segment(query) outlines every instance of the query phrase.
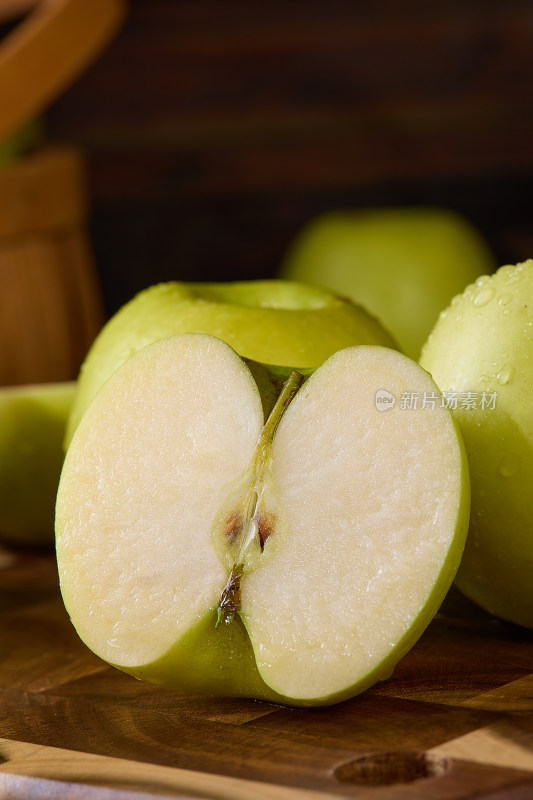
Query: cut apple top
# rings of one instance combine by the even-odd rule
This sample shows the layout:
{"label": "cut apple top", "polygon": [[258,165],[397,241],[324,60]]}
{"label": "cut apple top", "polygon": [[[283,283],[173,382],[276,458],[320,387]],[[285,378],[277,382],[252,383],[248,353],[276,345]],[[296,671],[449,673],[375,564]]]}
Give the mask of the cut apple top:
{"label": "cut apple top", "polygon": [[270,364],[315,368],[338,349],[355,344],[377,344],[394,347],[395,343],[378,321],[363,308],[326,290],[289,281],[265,280],[212,284],[192,284],[172,282],[152,286],[141,292],[115,314],[103,328],[90,350],[81,370],[66,436],[68,444],[82,415],[98,389],[121,364],[135,353],[149,344],[175,334],[198,332],[210,334],[228,343],[243,357]]}
{"label": "cut apple top", "polygon": [[[376,346],[350,347],[335,354],[298,389],[286,388],[265,426],[260,395],[247,367],[228,345],[205,334],[184,334],[147,346],[119,368],[99,393],[82,419],[67,454],[57,502],[57,547],[62,593],[80,637],[101,657],[131,672],[162,659],[200,621],[217,609],[221,635],[237,613],[246,627],[262,681],[278,696],[296,702],[321,702],[354,694],[388,673],[430,622],[452,581],[464,546],[469,510],[468,476],[462,443],[449,411],[439,406],[434,381],[415,362],[392,350]],[[169,683],[179,686],[179,676],[168,677]]]}

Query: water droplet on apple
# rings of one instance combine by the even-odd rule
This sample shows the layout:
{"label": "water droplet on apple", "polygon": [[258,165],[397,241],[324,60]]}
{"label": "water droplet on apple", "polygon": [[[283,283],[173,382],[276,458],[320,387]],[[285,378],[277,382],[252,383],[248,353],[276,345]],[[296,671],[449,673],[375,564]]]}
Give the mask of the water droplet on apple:
{"label": "water droplet on apple", "polygon": [[[471,543],[474,548],[479,549],[480,545],[480,539],[479,534],[477,530],[473,529],[471,532],[471,536],[470,537]],[[479,512],[478,511],[477,516],[479,516]]]}
{"label": "water droplet on apple", "polygon": [[505,306],[509,304],[513,299],[513,295],[509,293],[508,293],[501,295],[498,302],[500,306]]}
{"label": "water droplet on apple", "polygon": [[498,271],[498,276],[504,278],[512,277],[514,275],[515,271],[515,267],[511,265],[501,267]]}
{"label": "water droplet on apple", "polygon": [[520,267],[515,267],[508,273],[506,273],[507,279],[504,283],[508,286],[516,285],[514,284],[518,283],[523,277],[523,273]]}
{"label": "water droplet on apple", "polygon": [[489,276],[485,275],[481,275],[475,282],[475,285],[479,287],[483,287],[489,280]]}
{"label": "water droplet on apple", "polygon": [[514,373],[514,369],[512,365],[506,364],[500,371],[497,375],[497,379],[499,384],[503,386],[509,383]]}
{"label": "water droplet on apple", "polygon": [[132,357],[136,353],[137,349],[136,347],[132,346],[125,349],[123,350],[120,355],[120,360],[125,361]]}
{"label": "water droplet on apple", "polygon": [[474,307],[482,307],[488,304],[493,297],[495,293],[493,287],[484,288],[476,294],[473,300]]}
{"label": "water droplet on apple", "polygon": [[500,465],[499,470],[500,475],[504,477],[510,477],[514,476],[517,472],[519,468],[520,464],[520,460],[518,456],[510,453],[505,455]]}

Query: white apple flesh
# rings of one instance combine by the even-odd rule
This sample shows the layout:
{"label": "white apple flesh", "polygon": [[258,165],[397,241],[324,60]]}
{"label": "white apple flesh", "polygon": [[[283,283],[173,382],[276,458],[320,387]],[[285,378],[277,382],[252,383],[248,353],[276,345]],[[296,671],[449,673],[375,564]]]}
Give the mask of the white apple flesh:
{"label": "white apple flesh", "polygon": [[[469,484],[462,442],[450,412],[440,407],[403,408],[401,392],[436,393],[434,381],[414,362],[393,350],[376,346],[351,347],[337,352],[306,380],[293,373],[265,423],[262,400],[249,368],[226,343],[205,334],[186,334],[155,342],[124,363],[102,388],[83,417],[68,450],[59,489],[56,522],[58,563],[64,602],[83,641],[102,658],[137,677],[176,688],[259,698],[300,705],[328,704],[350,697],[390,674],[395,664],[419,637],[436,612],[454,578],[463,549],[469,514]],[[398,398],[395,406],[381,412],[376,406],[376,392],[382,388]]]}

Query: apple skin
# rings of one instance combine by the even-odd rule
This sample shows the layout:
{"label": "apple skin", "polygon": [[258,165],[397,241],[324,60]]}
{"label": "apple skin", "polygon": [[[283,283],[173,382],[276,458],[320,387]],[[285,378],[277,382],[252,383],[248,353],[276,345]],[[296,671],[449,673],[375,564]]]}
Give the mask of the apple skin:
{"label": "apple skin", "polygon": [[169,282],[152,286],[138,294],[112,317],[95,340],[82,367],[65,437],[67,446],[84,412],[98,389],[124,361],[146,345],[174,334],[197,332],[207,333],[226,341],[240,356],[267,364],[304,368],[317,366],[337,350],[355,344],[378,344],[396,349],[397,345],[380,323],[363,308],[326,290],[289,281],[265,280],[214,284]]}
{"label": "apple skin", "polygon": [[289,248],[280,269],[280,277],[318,284],[350,297],[376,315],[393,335],[404,353],[416,359],[441,310],[446,307],[454,296],[480,275],[494,271],[497,265],[488,245],[476,228],[460,215],[446,209],[425,207],[332,211],[316,217],[301,230]]}
{"label": "apple skin", "polygon": [[49,547],[53,544],[55,499],[64,456],[62,445],[66,423],[74,394],[74,381],[54,384],[38,384],[0,388],[0,539],[15,545],[45,545]]}
{"label": "apple skin", "polygon": [[469,461],[472,487],[472,513],[466,548],[456,580],[457,587],[473,601],[494,615],[529,628],[533,628],[533,494],[531,490],[531,477],[533,473],[533,259],[516,266],[504,266],[493,276],[480,279],[452,302],[451,306],[441,315],[422,352],[420,364],[431,373],[441,391],[497,393],[495,409],[458,408],[454,413],[463,435]]}

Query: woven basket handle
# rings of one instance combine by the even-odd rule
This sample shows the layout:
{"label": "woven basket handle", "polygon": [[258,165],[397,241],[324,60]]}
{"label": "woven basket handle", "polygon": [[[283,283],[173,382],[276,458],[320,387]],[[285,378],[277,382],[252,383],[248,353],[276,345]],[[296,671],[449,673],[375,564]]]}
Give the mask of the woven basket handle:
{"label": "woven basket handle", "polygon": [[28,14],[0,43],[0,140],[12,133],[34,115],[39,114],[96,58],[121,25],[126,13],[126,0],[39,0],[0,0],[0,23],[24,14]]}

